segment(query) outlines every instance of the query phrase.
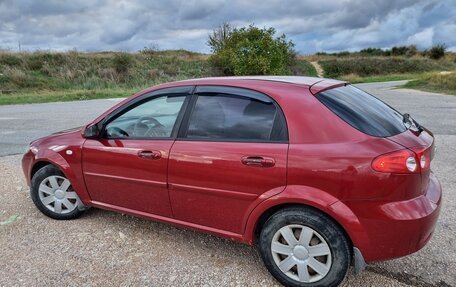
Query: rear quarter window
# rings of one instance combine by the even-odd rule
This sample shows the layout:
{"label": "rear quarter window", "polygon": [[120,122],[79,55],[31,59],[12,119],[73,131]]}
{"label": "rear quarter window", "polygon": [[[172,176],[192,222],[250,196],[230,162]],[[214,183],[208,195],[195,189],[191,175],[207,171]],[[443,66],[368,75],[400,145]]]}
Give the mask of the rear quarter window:
{"label": "rear quarter window", "polygon": [[353,127],[366,134],[378,137],[389,137],[404,132],[406,128],[403,122],[403,115],[377,98],[351,85],[348,85],[327,90],[316,94],[316,98],[323,104],[338,116]]}

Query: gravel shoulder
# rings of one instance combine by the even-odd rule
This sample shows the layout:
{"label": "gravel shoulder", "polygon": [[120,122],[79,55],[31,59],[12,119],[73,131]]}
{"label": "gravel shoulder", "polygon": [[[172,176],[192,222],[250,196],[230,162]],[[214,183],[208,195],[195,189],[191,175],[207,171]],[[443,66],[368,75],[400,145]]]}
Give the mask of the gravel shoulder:
{"label": "gravel shoulder", "polygon": [[[0,157],[0,222],[12,221],[0,226],[0,286],[190,286],[280,286],[266,270],[256,249],[236,242],[159,223],[103,210],[91,209],[80,219],[69,221],[58,221],[45,217],[33,205],[19,166],[20,155]],[[351,271],[343,286],[410,286],[400,280],[383,275],[374,270],[364,272],[359,276],[354,276]]]}
{"label": "gravel shoulder", "polygon": [[[30,198],[20,165],[21,155],[6,155],[1,134],[0,144],[0,286],[182,286],[279,286],[263,265],[256,249],[245,245],[205,234],[98,209],[90,209],[81,219],[70,221],[56,221],[42,215],[34,206]],[[438,152],[433,162],[433,170],[441,181],[444,191],[444,203],[434,236],[424,249],[412,255],[394,260],[372,264],[361,274],[355,277],[351,270],[343,286],[456,286],[456,240],[456,163],[456,97],[401,89],[390,89],[396,84],[365,84],[359,85],[403,112],[408,111],[422,124],[435,132]],[[8,145],[8,151],[25,147],[32,136],[40,136],[52,130],[69,128],[99,113],[116,102],[105,101],[82,103],[87,109],[78,114],[67,115],[69,109],[79,109],[78,103],[61,103],[30,105],[26,109],[35,111],[48,127],[39,127],[37,134],[24,133],[32,126],[39,126],[38,121],[19,127],[9,126],[11,131],[19,130],[22,135],[15,137],[16,144]],[[0,114],[5,118],[11,117],[18,118],[24,111],[24,106],[10,107],[8,115]],[[49,107],[59,110],[59,118],[46,116]],[[0,118],[0,132],[5,132],[4,127]]]}

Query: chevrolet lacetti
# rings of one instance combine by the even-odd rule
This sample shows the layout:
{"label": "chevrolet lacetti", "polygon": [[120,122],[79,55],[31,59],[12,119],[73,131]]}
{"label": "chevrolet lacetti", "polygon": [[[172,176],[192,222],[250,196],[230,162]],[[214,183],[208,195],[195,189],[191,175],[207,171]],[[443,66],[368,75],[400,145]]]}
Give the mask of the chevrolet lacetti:
{"label": "chevrolet lacetti", "polygon": [[421,249],[431,238],[441,208],[441,186],[430,169],[434,153],[434,139],[431,132],[417,123],[410,115],[401,113],[374,97],[346,82],[318,78],[298,77],[230,77],[189,80],[159,85],[138,93],[118,104],[84,127],[61,132],[33,141],[23,158],[23,169],[31,191],[31,198],[41,212],[54,219],[75,219],[89,207],[97,207],[190,228],[257,246],[268,271],[285,286],[335,286],[344,279],[351,263],[357,273],[363,269],[366,263],[403,256]]}

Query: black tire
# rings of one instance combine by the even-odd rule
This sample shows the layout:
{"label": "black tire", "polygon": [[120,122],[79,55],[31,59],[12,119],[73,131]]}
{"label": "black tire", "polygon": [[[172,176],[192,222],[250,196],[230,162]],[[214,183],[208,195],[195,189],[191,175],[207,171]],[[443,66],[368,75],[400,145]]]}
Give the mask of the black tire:
{"label": "black tire", "polygon": [[42,182],[47,178],[51,176],[59,176],[65,178],[67,177],[59,169],[52,165],[46,165],[37,171],[33,176],[31,182],[31,186],[30,191],[32,200],[35,205],[42,213],[51,218],[58,220],[66,220],[75,219],[82,215],[84,211],[77,207],[70,212],[66,213],[58,213],[54,212],[46,207],[40,199],[39,192],[39,187]]}
{"label": "black tire", "polygon": [[[300,207],[291,207],[279,211],[272,215],[265,223],[261,231],[258,243],[261,256],[269,272],[281,283],[286,286],[300,287],[305,286],[337,286],[345,279],[351,260],[351,248],[344,232],[333,220],[324,214],[312,208]],[[327,274],[321,279],[315,282],[308,283],[295,280],[281,271],[274,260],[271,244],[275,234],[283,227],[290,225],[299,225],[309,227],[318,233],[326,242],[329,247],[331,254],[331,259],[330,268]],[[283,258],[288,259],[287,254]],[[326,261],[328,265],[330,261]],[[294,269],[290,269],[292,273]]]}

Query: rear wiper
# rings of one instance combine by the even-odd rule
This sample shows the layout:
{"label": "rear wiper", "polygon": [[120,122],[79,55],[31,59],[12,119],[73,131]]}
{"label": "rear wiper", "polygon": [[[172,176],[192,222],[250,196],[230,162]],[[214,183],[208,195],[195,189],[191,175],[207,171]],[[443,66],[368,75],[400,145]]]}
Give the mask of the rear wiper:
{"label": "rear wiper", "polygon": [[[408,128],[412,125],[412,123],[411,119],[410,114],[406,113],[405,113],[403,115],[403,122],[407,129]],[[407,124],[411,125],[407,127]]]}
{"label": "rear wiper", "polygon": [[408,128],[413,124],[417,129],[420,133],[424,130],[422,126],[411,117],[410,114],[406,113],[404,114],[403,115],[403,121],[406,126],[406,124],[410,124],[410,126],[409,127],[405,126]]}

